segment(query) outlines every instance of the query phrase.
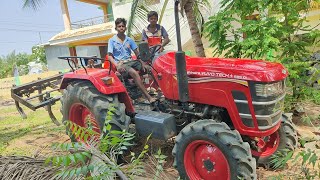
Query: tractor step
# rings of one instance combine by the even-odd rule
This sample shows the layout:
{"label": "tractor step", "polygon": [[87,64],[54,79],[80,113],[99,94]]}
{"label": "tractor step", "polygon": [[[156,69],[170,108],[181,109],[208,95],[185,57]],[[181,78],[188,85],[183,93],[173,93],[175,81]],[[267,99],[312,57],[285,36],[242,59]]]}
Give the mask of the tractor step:
{"label": "tractor step", "polygon": [[151,137],[157,139],[166,140],[170,138],[175,136],[177,134],[175,118],[174,115],[166,113],[162,113],[153,111],[146,111],[136,114],[135,119],[135,125],[136,131],[139,135],[144,136],[149,136],[151,133]]}

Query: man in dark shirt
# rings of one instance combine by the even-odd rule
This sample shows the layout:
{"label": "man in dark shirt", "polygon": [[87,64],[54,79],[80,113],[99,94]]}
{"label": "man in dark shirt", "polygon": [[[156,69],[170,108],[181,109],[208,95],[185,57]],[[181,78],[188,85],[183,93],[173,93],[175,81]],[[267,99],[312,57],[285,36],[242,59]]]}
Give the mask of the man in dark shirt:
{"label": "man in dark shirt", "polygon": [[168,34],[164,27],[158,24],[157,25],[158,17],[158,13],[154,11],[150,11],[148,14],[148,20],[150,24],[142,31],[142,40],[144,41],[148,41],[148,38],[159,37],[160,37],[161,41],[159,42],[161,45],[161,47],[159,51],[161,52],[165,49],[164,48],[170,41]]}

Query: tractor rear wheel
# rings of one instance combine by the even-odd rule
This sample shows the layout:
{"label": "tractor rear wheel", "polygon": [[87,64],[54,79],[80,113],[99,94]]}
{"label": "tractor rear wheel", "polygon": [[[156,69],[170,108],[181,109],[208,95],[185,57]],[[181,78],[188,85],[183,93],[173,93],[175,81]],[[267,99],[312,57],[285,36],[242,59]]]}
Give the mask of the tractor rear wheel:
{"label": "tractor rear wheel", "polygon": [[[90,128],[95,131],[99,133],[103,132],[103,128],[108,111],[112,109],[113,114],[110,123],[112,126],[111,130],[128,130],[130,119],[125,113],[125,105],[119,102],[117,94],[111,95],[106,95],[99,92],[93,85],[93,84],[87,81],[78,81],[73,83],[72,83],[64,90],[63,95],[61,102],[62,105],[61,110],[63,117],[63,121],[69,120],[78,125],[83,127]],[[72,134],[71,136],[71,140],[76,141]]]}
{"label": "tractor rear wheel", "polygon": [[184,128],[182,130],[176,138],[176,143],[173,150],[173,154],[175,159],[174,166],[178,169],[181,179],[187,179],[198,180],[203,179],[207,180],[216,179],[226,180],[241,179],[256,179],[256,161],[252,157],[250,151],[250,147],[248,143],[242,141],[240,134],[236,130],[232,131],[225,123],[219,123],[212,120],[200,120],[190,124]]}
{"label": "tractor rear wheel", "polygon": [[268,141],[264,142],[264,146],[258,151],[256,149],[252,149],[251,151],[254,158],[256,158],[257,162],[258,165],[263,166],[268,169],[274,169],[273,165],[271,162],[272,158],[270,157],[276,153],[282,151],[287,150],[292,151],[298,146],[298,142],[297,133],[294,125],[291,119],[284,115],[282,115],[281,125],[280,126],[279,130],[272,134],[268,137]]}

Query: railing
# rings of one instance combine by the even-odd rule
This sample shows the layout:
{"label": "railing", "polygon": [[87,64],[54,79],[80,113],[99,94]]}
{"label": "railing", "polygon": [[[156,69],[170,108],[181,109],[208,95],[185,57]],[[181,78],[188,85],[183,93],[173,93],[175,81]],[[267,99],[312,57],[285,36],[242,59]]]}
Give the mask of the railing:
{"label": "railing", "polygon": [[77,29],[85,27],[90,26],[106,23],[112,21],[113,21],[113,16],[112,14],[108,14],[108,15],[96,17],[83,20],[78,21],[71,23],[72,30],[73,29]]}

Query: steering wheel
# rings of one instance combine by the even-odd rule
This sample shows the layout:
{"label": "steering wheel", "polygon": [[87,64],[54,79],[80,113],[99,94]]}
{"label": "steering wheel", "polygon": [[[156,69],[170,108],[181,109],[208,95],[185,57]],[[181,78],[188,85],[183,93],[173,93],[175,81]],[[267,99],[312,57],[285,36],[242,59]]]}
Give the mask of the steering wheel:
{"label": "steering wheel", "polygon": [[160,50],[162,46],[163,45],[160,44],[156,45],[149,47],[150,55],[151,61],[154,57],[156,52],[160,52],[158,51]]}

